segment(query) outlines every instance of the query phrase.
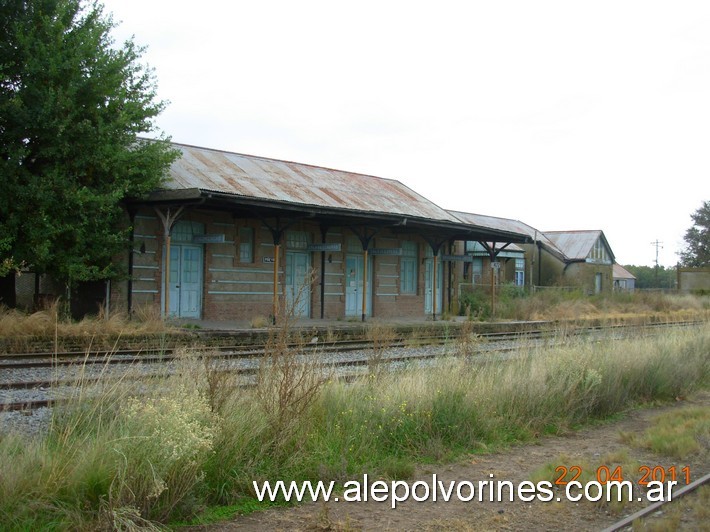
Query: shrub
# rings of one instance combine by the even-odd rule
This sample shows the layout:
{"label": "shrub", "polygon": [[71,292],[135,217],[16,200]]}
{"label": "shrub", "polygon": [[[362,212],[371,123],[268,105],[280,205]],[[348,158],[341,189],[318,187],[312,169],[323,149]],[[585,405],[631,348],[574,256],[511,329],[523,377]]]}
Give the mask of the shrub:
{"label": "shrub", "polygon": [[477,319],[481,320],[490,318],[491,312],[490,295],[481,289],[475,289],[462,293],[459,300],[459,314],[463,316],[469,316],[470,319]]}

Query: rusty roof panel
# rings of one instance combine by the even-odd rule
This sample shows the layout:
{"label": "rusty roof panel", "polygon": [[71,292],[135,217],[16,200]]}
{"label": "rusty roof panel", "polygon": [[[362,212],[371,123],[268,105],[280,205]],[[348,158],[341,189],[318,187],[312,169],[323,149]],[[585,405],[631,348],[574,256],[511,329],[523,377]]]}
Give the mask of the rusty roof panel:
{"label": "rusty roof panel", "polygon": [[636,277],[626,269],[617,263],[613,263],[613,279],[636,279]]}
{"label": "rusty roof panel", "polygon": [[183,156],[173,163],[166,188],[175,190],[192,188],[252,198],[306,205],[377,213],[396,214],[446,222],[461,223],[456,217],[396,180],[388,179],[297,163],[176,144],[175,147],[181,150]]}
{"label": "rusty roof panel", "polygon": [[509,219],[485,215],[456,211],[448,211],[463,222],[485,228],[524,234],[545,244],[554,248],[554,244],[540,231],[518,220]]}
{"label": "rusty roof panel", "polygon": [[544,234],[553,241],[558,248],[570,259],[575,260],[583,260],[587,258],[597,240],[601,237],[602,233],[599,229],[590,231],[549,231]]}

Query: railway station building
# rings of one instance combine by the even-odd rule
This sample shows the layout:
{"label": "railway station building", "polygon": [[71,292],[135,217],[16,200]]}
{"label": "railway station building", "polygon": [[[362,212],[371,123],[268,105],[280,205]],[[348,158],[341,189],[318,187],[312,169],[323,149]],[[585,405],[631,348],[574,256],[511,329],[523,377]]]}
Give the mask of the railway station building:
{"label": "railway station building", "polygon": [[[303,319],[352,320],[437,317],[443,313],[457,313],[462,292],[510,284],[528,289],[543,286],[583,288],[589,294],[610,291],[614,285],[614,255],[602,231],[543,232],[517,220],[443,209],[396,180],[304,164],[185,145],[173,144],[182,154],[172,165],[163,187],[141,200],[126,203],[131,233],[131,252],[117,259],[126,264],[126,280],[95,284],[71,302],[79,307],[76,316],[95,312],[101,304],[130,312],[146,306],[158,309],[163,316],[200,320],[238,320],[273,319],[285,310]],[[46,276],[24,275],[17,280],[17,302],[29,310],[66,292]]]}
{"label": "railway station building", "polygon": [[472,242],[500,248],[533,242],[529,235],[514,228],[497,228],[466,220],[438,206],[396,180],[285,161],[176,144],[182,155],[173,164],[164,187],[142,200],[127,204],[132,226],[132,252],[127,254],[128,280],[112,284],[111,305],[125,306],[128,311],[144,305],[158,306],[165,316],[196,319],[249,320],[259,316],[274,318],[286,306],[299,318],[324,319],[352,319],[435,316],[450,308],[456,295],[456,269],[464,254],[458,252],[457,242]]}
{"label": "railway station building", "polygon": [[602,230],[540,231],[520,221],[472,213],[448,211],[453,215],[465,222],[486,228],[512,232],[527,235],[530,240],[521,243],[459,242],[458,252],[471,256],[471,265],[460,270],[461,283],[472,285],[513,284],[517,286],[562,287],[581,289],[589,294],[613,291],[614,283],[614,254]]}

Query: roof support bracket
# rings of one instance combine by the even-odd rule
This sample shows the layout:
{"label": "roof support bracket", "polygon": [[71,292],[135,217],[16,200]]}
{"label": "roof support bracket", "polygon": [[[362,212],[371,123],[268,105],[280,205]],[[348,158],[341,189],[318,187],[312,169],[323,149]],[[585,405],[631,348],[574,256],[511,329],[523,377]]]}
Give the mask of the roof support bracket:
{"label": "roof support bracket", "polygon": [[271,320],[273,324],[277,324],[277,317],[281,309],[278,290],[279,280],[278,275],[282,241],[284,233],[295,224],[305,218],[311,218],[312,214],[300,217],[289,218],[284,221],[277,215],[272,224],[266,217],[260,216],[255,211],[254,216],[264,224],[270,232],[272,237],[274,247],[273,266],[273,288],[272,311]]}
{"label": "roof support bracket", "polygon": [[506,243],[500,248],[496,249],[496,242],[489,243],[484,241],[479,241],[480,244],[488,251],[491,264],[490,272],[491,292],[491,313],[494,318],[496,314],[496,285],[495,283],[497,270],[493,268],[494,264],[499,253],[508,247],[510,243]]}
{"label": "roof support bracket", "polygon": [[357,236],[361,243],[363,251],[367,251],[374,236],[379,232],[381,228],[374,228],[366,226],[358,227],[349,226],[348,228]]}
{"label": "roof support bracket", "polygon": [[447,242],[450,238],[436,238],[432,236],[423,235],[423,237],[432,249],[432,258],[433,262],[432,269],[432,320],[436,322],[437,306],[437,282],[438,278],[437,265],[437,258],[443,244]]}
{"label": "roof support bracket", "polygon": [[368,254],[369,246],[373,238],[380,230],[380,228],[372,228],[367,226],[357,227],[350,226],[349,229],[357,236],[361,243],[364,254],[363,261],[363,279],[362,302],[362,311],[361,318],[362,322],[366,322],[367,306],[367,296],[368,290],[367,286],[368,272]]}
{"label": "roof support bracket", "polygon": [[169,318],[170,300],[170,262],[171,252],[170,248],[171,242],[171,231],[174,225],[184,211],[184,206],[179,206],[176,210],[172,212],[169,206],[164,213],[159,207],[154,207],[154,210],[161,220],[163,225],[164,235],[165,255],[163,264],[164,284],[163,290],[164,298],[164,317]]}

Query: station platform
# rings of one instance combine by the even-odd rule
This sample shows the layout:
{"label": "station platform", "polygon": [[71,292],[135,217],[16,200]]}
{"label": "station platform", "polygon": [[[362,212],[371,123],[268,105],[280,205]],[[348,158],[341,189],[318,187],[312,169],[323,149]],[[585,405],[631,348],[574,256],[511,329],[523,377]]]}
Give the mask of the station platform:
{"label": "station platform", "polygon": [[257,328],[247,321],[195,320],[177,320],[171,323],[177,328],[189,332],[192,336],[203,339],[209,343],[218,343],[219,338],[237,343],[258,343],[284,327],[295,333],[299,332],[320,338],[333,337],[354,339],[367,337],[370,330],[375,327],[384,327],[394,332],[396,336],[403,337],[420,335],[425,336],[450,334],[456,337],[462,329],[472,334],[525,331],[550,325],[550,322],[508,321],[472,321],[464,317],[432,320],[422,317],[420,318],[394,318],[390,319],[370,318],[365,321],[357,320],[338,320],[294,319],[272,325]]}

